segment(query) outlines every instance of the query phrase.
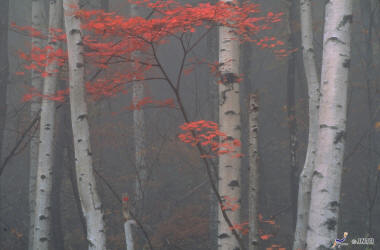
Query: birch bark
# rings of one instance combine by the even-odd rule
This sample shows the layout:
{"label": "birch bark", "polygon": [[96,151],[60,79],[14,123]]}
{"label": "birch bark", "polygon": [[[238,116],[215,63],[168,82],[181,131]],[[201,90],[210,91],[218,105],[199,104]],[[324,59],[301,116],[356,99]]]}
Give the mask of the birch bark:
{"label": "birch bark", "polygon": [[315,164],[315,169],[313,173],[310,210],[309,221],[309,226],[307,234],[307,249],[311,250],[324,249],[330,248],[337,235],[337,229],[340,199],[340,191],[344,149],[346,128],[347,106],[347,90],[351,51],[350,46],[351,25],[353,17],[352,14],[352,0],[331,0],[326,3],[324,35],[323,42],[323,52],[321,82],[321,96],[319,118],[319,128],[317,154]]}
{"label": "birch bark", "polygon": [[258,249],[259,236],[258,227],[258,193],[259,183],[258,158],[258,115],[259,109],[257,101],[257,96],[254,94],[250,94],[249,97],[249,112],[248,110],[249,128],[248,153],[249,159],[249,180],[248,209],[249,231],[249,250],[254,250]]}
{"label": "birch bark", "polygon": [[[144,110],[141,108],[135,108],[133,112],[134,144],[135,142],[135,155],[136,175],[137,177],[135,183],[136,214],[140,216],[143,212],[144,202],[144,191],[147,180],[146,158],[145,137],[145,131]],[[135,107],[143,99],[144,95],[144,82],[133,82],[133,103]],[[138,6],[134,4],[131,4],[130,9],[130,13],[131,17],[139,16],[140,15]],[[135,57],[139,55],[139,53],[135,53]]]}
{"label": "birch bark", "polygon": [[[241,135],[239,84],[237,81],[239,76],[239,41],[231,28],[227,27],[219,27],[219,62],[221,66],[222,83],[219,86],[219,122],[221,131],[227,134],[226,140],[232,141],[236,139],[240,141]],[[218,185],[219,193],[224,202],[228,202],[240,206],[235,211],[228,207],[225,211],[233,226],[240,223],[240,215],[241,179],[240,174],[241,162],[241,158],[234,158],[229,154],[224,154],[219,156],[219,181]],[[221,210],[219,210],[218,221],[218,249],[223,250],[230,250],[239,249],[239,245],[238,240],[234,236],[229,226],[226,222],[222,214]],[[227,3],[236,4],[231,0],[222,0]],[[237,154],[241,152],[240,146],[236,148]]]}
{"label": "birch bark", "polygon": [[132,229],[132,225],[134,225],[137,223],[131,218],[130,211],[130,207],[128,195],[127,193],[123,193],[122,198],[122,212],[124,220],[124,231],[125,235],[126,245],[127,250],[134,250],[134,242]]}
{"label": "birch bark", "polygon": [[[36,192],[37,167],[38,165],[38,150],[39,144],[38,133],[31,138],[29,146],[29,221],[29,234],[28,249],[32,249],[33,245],[34,231],[35,230],[34,223]],[[46,17],[43,0],[33,0],[31,8],[32,16],[32,28],[42,32],[43,34],[45,30],[44,21],[45,17]],[[42,88],[43,79],[38,71],[32,69],[31,74],[31,84],[33,88],[40,92]],[[41,103],[36,100],[32,100],[30,108],[30,119],[33,120],[38,113],[41,107]],[[43,48],[43,40],[39,37],[32,37],[32,47]]]}
{"label": "birch bark", "polygon": [[312,179],[312,174],[314,170],[314,166],[317,150],[317,146],[319,126],[318,122],[319,102],[319,78],[318,80],[314,51],[313,40],[312,17],[311,0],[300,0],[301,33],[303,53],[303,61],[307,83],[308,93],[309,116],[309,120],[308,143],[306,157],[303,168],[300,175],[299,182],[297,209],[297,219],[295,233],[295,237],[293,246],[293,250],[306,249],[306,238],[310,205],[310,199]]}
{"label": "birch bark", "polygon": [[87,104],[85,98],[84,75],[83,40],[83,34],[81,28],[81,21],[75,14],[75,9],[70,8],[70,6],[79,6],[79,0],[63,0],[64,12],[67,41],[69,68],[70,94],[70,102],[72,126],[74,142],[75,160],[78,188],[82,209],[86,220],[87,232],[87,239],[90,250],[102,250],[106,249],[105,231],[101,201],[97,192],[95,179],[93,171],[92,154],[90,143],[90,136],[88,120]]}
{"label": "birch bark", "polygon": [[[50,225],[51,223],[51,207],[52,175],[54,152],[55,113],[55,102],[47,98],[43,98],[41,107],[40,130],[40,141],[38,151],[38,161],[36,187],[36,202],[34,220],[34,228],[33,249],[48,250],[51,239]],[[58,80],[58,63],[54,60],[46,66],[47,75],[44,80],[43,93],[44,96],[51,96],[55,94]],[[62,2],[59,0],[51,0],[49,8],[49,30],[61,28],[62,12]],[[48,44],[53,50],[57,50],[60,46],[60,43],[53,38],[52,35],[49,35]]]}

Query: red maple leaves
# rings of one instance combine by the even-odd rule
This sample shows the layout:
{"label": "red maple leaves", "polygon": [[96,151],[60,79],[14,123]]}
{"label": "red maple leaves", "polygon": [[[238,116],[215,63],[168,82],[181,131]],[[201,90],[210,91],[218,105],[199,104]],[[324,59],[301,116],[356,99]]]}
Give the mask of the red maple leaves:
{"label": "red maple leaves", "polygon": [[[231,3],[219,2],[215,4],[207,3],[200,3],[196,5],[182,4],[174,0],[159,0],[154,2],[147,0],[130,0],[131,4],[143,5],[154,12],[147,18],[141,17],[132,17],[128,18],[101,10],[81,10],[76,6],[72,6],[71,14],[82,18],[82,27],[87,35],[83,39],[86,61],[88,70],[100,70],[106,72],[106,76],[99,75],[86,83],[86,90],[96,98],[104,96],[108,97],[127,92],[125,85],[134,81],[154,80],[158,78],[147,79],[147,75],[151,75],[158,66],[156,57],[158,45],[169,42],[170,38],[180,39],[185,33],[192,33],[198,30],[201,34],[205,34],[212,28],[222,26],[231,28],[241,42],[253,42],[262,48],[273,48],[284,45],[282,41],[277,41],[275,37],[253,38],[260,31],[270,29],[272,24],[280,21],[281,13],[269,12],[265,15],[260,15],[259,5],[247,2],[240,4],[236,2]],[[48,46],[42,48],[32,47],[30,54],[19,52],[19,56],[27,62],[25,69],[40,72],[42,77],[46,77],[50,73],[57,72],[45,72],[46,65],[56,60],[59,66],[63,66],[67,60],[67,52],[61,49],[55,50]],[[47,35],[30,27],[22,27],[12,24],[13,27],[30,35],[44,39],[49,36],[58,41],[64,41],[66,37],[62,29],[49,30]],[[186,49],[190,50],[197,45],[199,41],[189,42]],[[185,68],[183,74],[190,74],[193,68]],[[275,54],[282,55],[287,51],[275,50]],[[19,71],[17,75],[23,75]]]}
{"label": "red maple leaves", "polygon": [[180,134],[179,134],[178,138],[183,142],[191,144],[193,146],[200,145],[207,153],[200,156],[203,158],[212,158],[222,154],[229,154],[233,157],[240,157],[243,155],[236,152],[236,148],[241,146],[240,140],[236,139],[231,139],[224,133],[220,131],[217,123],[210,121],[200,120],[196,121],[187,123],[185,123],[179,127],[185,132]]}

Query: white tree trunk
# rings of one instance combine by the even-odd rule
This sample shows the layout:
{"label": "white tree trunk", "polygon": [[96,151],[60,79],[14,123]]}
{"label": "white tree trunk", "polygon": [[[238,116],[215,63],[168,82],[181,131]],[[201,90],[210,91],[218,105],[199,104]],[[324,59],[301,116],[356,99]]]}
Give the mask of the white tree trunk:
{"label": "white tree trunk", "polygon": [[[40,130],[40,142],[39,147],[36,189],[36,202],[34,220],[34,228],[33,249],[44,250],[48,250],[49,246],[51,233],[50,234],[51,215],[50,211],[51,205],[52,177],[52,168],[54,153],[55,110],[55,102],[46,98],[43,98],[41,107]],[[47,66],[45,70],[48,74],[44,80],[43,93],[44,96],[51,96],[55,94],[58,78],[58,74],[57,72],[59,67],[57,62],[53,61]],[[61,28],[62,12],[62,1],[58,0],[51,0],[49,10],[49,30],[54,29]],[[59,42],[53,40],[51,36],[49,35],[48,45],[52,47],[55,51],[60,47]]]}
{"label": "white tree trunk", "polygon": [[128,195],[127,193],[123,193],[122,198],[122,213],[124,220],[124,229],[126,244],[127,250],[134,250],[134,242],[133,238],[132,225],[136,224],[136,222],[131,218],[130,211],[130,204],[129,200]]}
{"label": "white tree trunk", "polygon": [[75,157],[76,172],[78,187],[82,209],[86,220],[87,232],[87,239],[90,250],[102,250],[106,249],[104,224],[100,198],[97,192],[95,179],[93,171],[92,154],[90,143],[90,136],[88,120],[87,105],[85,98],[84,74],[83,41],[83,36],[81,28],[81,21],[73,12],[70,6],[79,6],[78,0],[64,0],[64,12],[67,41],[69,68],[70,94],[70,98],[71,116],[73,133]]}
{"label": "white tree trunk", "polygon": [[127,220],[129,221],[125,221],[124,226],[124,230],[125,234],[126,244],[127,250],[134,250],[134,244],[132,230],[132,225],[136,224],[134,220]]}
{"label": "white tree trunk", "polygon": [[[145,186],[147,179],[147,174],[145,158],[145,151],[146,153],[145,144],[145,135],[144,112],[142,108],[140,109],[135,109],[133,113],[134,134],[135,150],[135,160],[137,176],[135,189],[136,195],[136,203],[138,210],[143,209],[144,197],[144,192]],[[134,104],[136,104],[143,99],[144,93],[144,87],[143,83],[139,82],[135,82],[133,86],[133,100]],[[136,212],[141,212],[140,210]]]}
{"label": "white tree trunk", "polygon": [[248,152],[249,162],[249,182],[248,205],[249,235],[249,241],[248,250],[254,250],[258,249],[259,236],[258,227],[258,189],[259,185],[258,156],[258,113],[259,109],[257,101],[257,98],[255,94],[250,94],[249,99],[249,108],[248,112],[249,126]]}
{"label": "white tree trunk", "polygon": [[[142,107],[138,109],[135,108],[133,112],[134,141],[135,145],[135,156],[136,176],[137,176],[135,184],[136,213],[141,214],[143,209],[144,201],[144,191],[147,180],[146,158],[145,137],[145,130],[144,111]],[[140,81],[133,83],[133,103],[135,107],[138,103],[138,102],[142,100],[144,96],[144,83]],[[139,16],[139,10],[137,5],[131,4],[130,8],[131,12],[130,13],[131,17]],[[135,53],[135,56],[138,56],[138,53]]]}
{"label": "white tree trunk", "polygon": [[[39,141],[38,136],[38,132],[30,139],[29,152],[29,224],[29,234],[28,249],[31,250],[33,246],[35,204],[36,196],[36,180],[37,176],[38,154]],[[45,29],[44,21],[46,16],[44,6],[44,0],[34,0],[31,7],[32,17],[32,27],[36,30],[38,30],[44,33]],[[31,74],[31,83],[32,87],[38,91],[41,91],[43,79],[38,71],[32,69]],[[40,109],[41,105],[39,101],[33,100],[30,107],[30,119],[33,120],[38,113]],[[43,40],[38,37],[32,37],[32,46],[42,48],[43,46]]]}
{"label": "white tree trunk", "polygon": [[340,200],[340,191],[346,128],[347,106],[347,93],[348,77],[350,62],[350,41],[352,17],[352,0],[331,0],[326,3],[324,35],[323,42],[323,55],[321,81],[321,96],[319,118],[319,128],[317,155],[315,162],[315,169],[313,173],[311,199],[309,221],[309,226],[307,234],[307,249],[311,250],[324,249],[330,248],[337,235],[337,229]]}
{"label": "white tree trunk", "polygon": [[[219,118],[220,130],[228,136],[225,140],[231,141],[236,139],[241,140],[240,104],[239,91],[239,84],[237,80],[239,76],[239,41],[236,40],[236,36],[231,28],[225,27],[219,27],[219,62],[221,65],[222,82],[219,86]],[[226,206],[226,202],[240,206],[235,211],[229,208],[225,210],[228,217],[233,225],[240,224],[240,212],[241,184],[240,179],[241,157],[237,158],[231,157],[231,154],[224,154],[219,156],[219,177],[218,190]],[[223,250],[233,250],[239,248],[239,242],[233,234],[228,224],[223,217],[221,210],[219,210],[218,221],[219,219],[218,230],[218,249]],[[228,0],[223,0],[223,2],[234,4],[234,1]],[[241,152],[241,146],[235,148],[238,154]]]}
{"label": "white tree trunk", "polygon": [[313,40],[312,17],[311,0],[300,0],[301,33],[303,53],[303,62],[307,81],[309,105],[309,120],[308,143],[306,157],[302,171],[300,175],[299,184],[297,208],[297,220],[295,232],[295,237],[293,246],[293,250],[302,250],[306,249],[306,238],[309,215],[312,177],[317,150],[317,146],[319,126],[318,122],[319,92],[319,83],[316,66],[314,51]]}

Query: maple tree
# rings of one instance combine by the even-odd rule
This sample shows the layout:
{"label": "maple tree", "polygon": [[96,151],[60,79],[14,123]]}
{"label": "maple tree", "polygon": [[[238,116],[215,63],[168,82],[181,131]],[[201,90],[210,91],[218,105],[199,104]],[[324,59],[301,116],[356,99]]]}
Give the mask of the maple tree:
{"label": "maple tree", "polygon": [[[152,10],[151,14],[145,18],[136,16],[128,18],[100,10],[83,10],[76,6],[70,6],[74,15],[82,19],[82,27],[87,33],[83,40],[88,71],[94,70],[96,74],[87,81],[86,86],[87,91],[95,100],[104,97],[109,97],[128,93],[128,83],[139,81],[163,81],[167,83],[175,96],[175,100],[154,101],[149,97],[138,100],[137,104],[131,105],[128,109],[140,109],[147,104],[154,104],[178,108],[183,116],[185,122],[180,128],[185,132],[179,135],[179,139],[196,147],[205,164],[207,172],[221,208],[224,217],[236,237],[240,240],[239,231],[245,232],[244,223],[239,225],[232,225],[225,212],[226,209],[233,209],[231,202],[232,197],[221,197],[218,193],[214,183],[210,168],[214,167],[208,159],[221,154],[229,154],[233,157],[243,157],[234,151],[234,147],[241,145],[239,140],[221,142],[220,138],[229,138],[218,127],[216,123],[209,121],[191,121],[187,113],[181,98],[180,90],[183,76],[191,73],[194,65],[188,66],[190,52],[206,37],[210,30],[220,26],[232,28],[241,42],[252,42],[261,48],[272,49],[276,55],[285,56],[290,52],[276,48],[285,44],[274,37],[265,37],[257,38],[258,32],[271,29],[271,24],[279,22],[282,14],[270,12],[260,16],[259,5],[247,2],[240,4],[219,2],[215,4],[207,3],[201,3],[197,5],[183,4],[173,0],[164,1],[160,0],[153,2],[146,0],[130,0],[132,4],[142,5]],[[67,60],[67,52],[61,49],[55,50],[47,46],[42,48],[32,47],[30,53],[19,52],[19,56],[27,62],[25,66],[26,70],[36,70],[45,78],[47,74],[43,69],[55,60],[60,66],[64,66]],[[169,43],[174,41],[178,42],[182,49],[183,55],[180,61],[180,66],[175,79],[170,78],[158,55],[158,51],[161,45]],[[29,93],[23,97],[25,102],[35,97],[47,98],[57,101],[64,101],[68,94],[68,90],[57,91],[54,96],[45,96],[31,88]],[[219,71],[220,64],[203,60],[211,68],[211,72],[220,78],[221,84],[224,80]],[[34,36],[43,38],[47,36],[29,27],[19,27],[13,23],[13,26]],[[56,40],[65,40],[66,36],[62,30],[49,30]]]}

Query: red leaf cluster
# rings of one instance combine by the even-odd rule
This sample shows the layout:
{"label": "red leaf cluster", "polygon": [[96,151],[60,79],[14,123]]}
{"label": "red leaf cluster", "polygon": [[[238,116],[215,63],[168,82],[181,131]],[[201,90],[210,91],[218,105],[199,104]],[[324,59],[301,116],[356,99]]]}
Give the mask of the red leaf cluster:
{"label": "red leaf cluster", "polygon": [[232,197],[226,196],[222,196],[223,204],[221,204],[221,208],[223,211],[226,210],[235,211],[240,208],[240,206],[237,202],[237,199]]}
{"label": "red leaf cluster", "polygon": [[249,231],[248,226],[249,223],[247,222],[246,222],[239,224],[235,224],[231,227],[230,228],[231,230],[235,229],[237,231],[241,232],[242,235],[246,235]]}
{"label": "red leaf cluster", "polygon": [[[272,48],[283,45],[282,41],[277,41],[274,37],[258,39],[252,37],[261,31],[270,29],[272,24],[280,21],[281,13],[274,13],[270,12],[265,15],[260,15],[259,5],[247,2],[238,5],[237,1],[232,3],[218,2],[214,4],[208,3],[200,3],[196,5],[182,4],[174,0],[158,0],[153,2],[148,0],[130,0],[131,3],[146,6],[154,11],[150,18],[136,17],[129,18],[98,10],[82,10],[73,5],[71,14],[82,18],[82,27],[88,35],[83,38],[87,69],[101,70],[106,72],[105,76],[86,83],[86,90],[96,98],[104,96],[114,96],[119,93],[126,93],[126,84],[135,81],[143,81],[154,66],[157,67],[156,50],[159,44],[168,43],[169,38],[179,38],[185,33],[191,33],[197,30],[204,32],[211,28],[223,26],[231,29],[241,42],[254,42],[262,48]],[[55,72],[45,72],[46,65],[56,60],[61,67],[67,61],[67,52],[61,49],[55,50],[50,47],[41,48],[33,47],[29,54],[19,53],[20,57],[28,62],[24,69],[40,71],[43,77]],[[62,29],[50,29],[48,35],[44,35],[40,32],[30,27],[19,27],[14,24],[12,26],[29,34],[36,37],[52,37],[55,41],[67,39]],[[229,153],[230,143],[218,146],[228,148],[217,152],[219,153]],[[203,144],[215,149],[215,145],[205,138]],[[190,74],[193,68],[184,68],[183,74]],[[207,137],[214,136],[208,133]]]}
{"label": "red leaf cluster", "polygon": [[236,153],[236,147],[240,147],[240,140],[236,139],[230,140],[226,134],[220,131],[217,123],[210,121],[200,120],[196,121],[187,123],[185,123],[179,127],[185,132],[178,135],[179,139],[183,142],[191,144],[193,146],[199,145],[203,148],[208,150],[209,154],[202,155],[203,158],[208,158],[215,157],[215,155],[227,154],[231,154],[231,157],[241,157],[242,155]]}

